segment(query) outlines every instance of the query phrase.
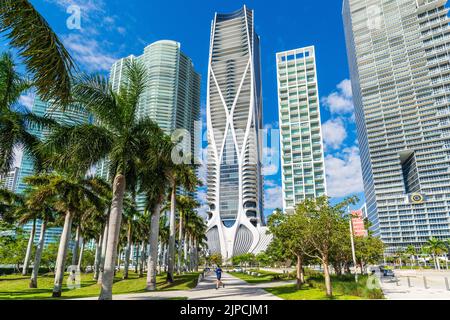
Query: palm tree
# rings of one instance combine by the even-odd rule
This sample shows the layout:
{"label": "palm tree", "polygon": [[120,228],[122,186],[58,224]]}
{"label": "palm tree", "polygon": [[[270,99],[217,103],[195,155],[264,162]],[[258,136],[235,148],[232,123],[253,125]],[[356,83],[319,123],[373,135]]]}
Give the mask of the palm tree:
{"label": "palm tree", "polygon": [[440,270],[440,263],[438,257],[439,256],[449,251],[446,245],[445,241],[440,240],[435,238],[430,238],[427,242],[425,246],[427,250],[432,255],[434,262],[436,270]]}
{"label": "palm tree", "polygon": [[171,196],[170,201],[171,207],[169,221],[169,232],[170,230],[169,238],[168,263],[167,282],[173,283],[174,279],[174,270],[175,250],[176,204],[176,193],[178,188],[181,187],[187,192],[194,192],[201,183],[197,177],[195,171],[195,167],[190,165],[182,164],[174,165],[170,175]]}
{"label": "palm tree", "polygon": [[125,201],[124,206],[124,219],[126,223],[126,240],[125,255],[124,268],[123,279],[128,279],[129,273],[129,265],[131,250],[132,239],[133,231],[133,227],[135,220],[139,214],[136,208],[135,201]]}
{"label": "palm tree", "polygon": [[151,223],[151,218],[149,213],[150,212],[146,211],[139,216],[135,226],[136,232],[136,240],[140,247],[140,251],[138,254],[138,263],[139,267],[138,274],[139,277],[143,277],[146,265],[147,243],[148,245]]}
{"label": "palm tree", "polygon": [[413,245],[409,245],[406,249],[405,254],[407,254],[408,255],[410,260],[411,260],[411,266],[413,266],[413,262],[414,264],[416,253],[417,255],[416,249]]}
{"label": "palm tree", "polygon": [[66,104],[70,101],[71,77],[71,72],[74,68],[74,62],[60,40],[45,20],[28,0],[4,0],[0,2],[0,29],[10,41],[10,45],[17,50],[18,54],[22,57],[23,62],[27,70],[32,76],[32,81],[40,97],[45,100],[53,100],[58,103]]}
{"label": "palm tree", "polygon": [[[179,196],[177,199],[177,205],[179,213],[179,236],[178,257],[178,270],[179,274],[182,271],[183,267],[187,265],[187,255],[188,239],[188,235],[185,231],[189,222],[189,219],[195,214],[194,209],[200,206],[199,202],[195,200],[192,196],[188,195],[189,196]],[[182,255],[182,249],[185,252]]]}
{"label": "palm tree", "polygon": [[205,235],[206,231],[206,224],[204,220],[193,210],[189,210],[186,215],[186,220],[185,237],[189,241],[185,241],[189,243],[189,250],[185,245],[185,261],[189,254],[189,262],[188,267],[190,271],[197,269],[197,257],[198,253],[197,251],[199,239],[201,243],[203,239],[206,239]]}
{"label": "palm tree", "polygon": [[141,190],[145,195],[147,204],[146,211],[151,213],[151,228],[149,238],[150,251],[147,263],[147,281],[146,290],[151,291],[156,290],[156,274],[158,255],[158,241],[160,237],[160,227],[161,209],[170,185],[170,174],[173,167],[173,163],[171,157],[171,153],[173,146],[170,138],[161,132],[160,136],[153,140],[146,155],[145,161],[146,165],[141,167]]}
{"label": "palm tree", "polygon": [[36,208],[25,206],[25,196],[19,196],[20,200],[16,209],[15,210],[14,215],[17,216],[19,224],[23,225],[31,221],[32,221],[32,227],[29,236],[28,241],[27,248],[23,264],[22,272],[22,276],[26,276],[28,272],[28,269],[31,258],[35,235],[36,229],[37,216],[41,213]]}
{"label": "palm tree", "polygon": [[118,92],[114,92],[106,77],[98,75],[82,75],[74,82],[74,101],[87,109],[96,119],[96,123],[60,127],[49,136],[46,142],[46,150],[59,156],[52,162],[54,166],[65,168],[75,165],[86,170],[103,159],[108,159],[110,164],[111,177],[113,177],[113,190],[112,203],[109,218],[108,234],[102,283],[102,287],[99,299],[112,299],[112,288],[123,209],[123,205],[128,177],[134,178],[137,171],[139,157],[144,154],[148,143],[161,130],[149,117],[137,118],[138,104],[147,82],[145,68],[136,61],[129,63],[125,69],[126,85],[121,86]]}
{"label": "palm tree", "polygon": [[45,242],[45,237],[48,225],[50,223],[55,222],[54,198],[48,198],[41,202],[40,192],[39,188],[29,188],[25,190],[25,202],[19,211],[15,212],[20,214],[19,222],[22,223],[34,218],[34,220],[39,219],[41,223],[39,238],[35,254],[29,288],[38,288],[38,277],[42,255]]}
{"label": "palm tree", "polygon": [[0,173],[7,173],[12,167],[14,159],[14,147],[21,147],[31,156],[38,170],[40,169],[41,163],[37,148],[39,144],[39,139],[32,134],[28,132],[28,128],[33,127],[42,129],[51,127],[57,124],[55,121],[46,117],[41,117],[34,114],[18,104],[19,99],[22,94],[31,88],[32,84],[25,78],[17,72],[17,67],[14,62],[10,53],[3,53],[0,57]]}
{"label": "palm tree", "polygon": [[161,255],[159,263],[160,269],[161,272],[163,265],[164,267],[164,272],[168,271],[167,270],[167,263],[169,236],[169,231],[168,218],[167,214],[163,214],[160,218],[159,227],[159,241],[161,245]]}
{"label": "palm tree", "polygon": [[16,206],[21,205],[22,201],[21,202],[22,198],[9,190],[0,188],[0,219],[7,222],[8,223],[14,223],[16,219],[15,215],[14,214],[14,210]]}
{"label": "palm tree", "polygon": [[53,291],[53,297],[59,297],[61,296],[65,265],[69,242],[71,237],[71,230],[74,217],[81,215],[80,208],[86,202],[100,210],[104,207],[104,203],[96,193],[98,189],[98,185],[95,178],[81,179],[70,175],[55,173],[44,174],[26,177],[25,182],[33,187],[40,188],[35,196],[37,201],[43,202],[49,198],[56,198],[54,204],[55,209],[64,216],[64,225],[60,241],[55,269],[55,279]]}

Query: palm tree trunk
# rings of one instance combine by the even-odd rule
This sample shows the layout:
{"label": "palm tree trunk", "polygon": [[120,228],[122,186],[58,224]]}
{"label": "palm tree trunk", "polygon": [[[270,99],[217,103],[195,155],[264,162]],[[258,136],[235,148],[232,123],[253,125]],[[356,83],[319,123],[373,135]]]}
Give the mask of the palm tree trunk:
{"label": "palm tree trunk", "polygon": [[184,236],[183,253],[183,269],[186,269],[188,266],[188,259],[187,255],[188,245],[188,237],[187,232],[184,232]]}
{"label": "palm tree trunk", "polygon": [[178,247],[178,254],[177,273],[180,274],[181,274],[182,270],[183,258],[182,254],[183,250],[183,212],[180,211],[179,228],[179,232],[178,236],[179,240]]}
{"label": "palm tree trunk", "polygon": [[22,274],[24,276],[26,276],[28,271],[28,267],[31,259],[32,250],[34,241],[36,226],[36,219],[33,219],[33,221],[32,228],[30,232],[30,236],[28,242],[26,253],[23,265]]}
{"label": "palm tree trunk", "polygon": [[117,259],[117,248],[119,240],[120,229],[123,209],[123,202],[126,184],[126,180],[124,175],[119,174],[114,178],[113,192],[113,196],[110,215],[107,246],[106,250],[104,270],[102,280],[102,287],[99,300],[112,300],[112,287],[113,283],[116,259]]}
{"label": "palm tree trunk", "polygon": [[176,197],[176,186],[175,183],[172,187],[171,198],[171,209],[169,221],[169,237],[168,260],[167,282],[172,283],[174,282],[174,271],[175,249],[175,219]]}
{"label": "palm tree trunk", "polygon": [[65,220],[63,229],[59,245],[57,260],[55,266],[55,278],[53,292],[52,297],[60,297],[62,292],[62,287],[65,269],[65,262],[69,245],[69,243],[71,236],[71,229],[72,225],[73,215],[69,210],[65,216]]}
{"label": "palm tree trunk", "polygon": [[101,284],[102,284],[103,275],[105,262],[106,253],[107,245],[109,230],[109,216],[105,224],[104,231],[101,248],[101,255],[99,271],[98,282],[96,283]]}
{"label": "palm tree trunk", "polygon": [[102,248],[103,236],[104,235],[100,234],[96,242],[95,260],[94,263],[94,275],[93,279],[97,281],[99,277],[99,272],[101,257]]}
{"label": "palm tree trunk", "polygon": [[72,261],[71,265],[73,266],[77,265],[78,257],[78,252],[80,240],[80,236],[81,228],[79,223],[76,229],[76,230],[76,231],[74,247],[72,253]]}
{"label": "palm tree trunk", "polygon": [[165,244],[163,246],[163,261],[162,259],[163,268],[164,272],[167,272],[168,262],[168,246],[169,245]]}
{"label": "palm tree trunk", "polygon": [[83,238],[80,238],[81,246],[80,246],[78,262],[77,266],[77,270],[81,271],[82,263],[84,252],[85,246],[85,242]]}
{"label": "palm tree trunk", "polygon": [[156,272],[158,253],[159,225],[161,207],[160,204],[156,204],[153,214],[151,218],[151,229],[149,241],[150,247],[150,251],[147,264],[148,265],[147,278],[147,282],[146,291],[152,291],[156,290]]}
{"label": "palm tree trunk", "polygon": [[198,255],[198,249],[197,240],[198,239],[194,238],[194,271],[197,272],[198,272],[199,265],[198,260],[199,262]]}
{"label": "palm tree trunk", "polygon": [[193,236],[189,235],[188,247],[188,251],[187,253],[189,258],[189,262],[188,264],[189,268],[189,272],[192,272],[193,268],[193,244],[192,237]]}
{"label": "palm tree trunk", "polygon": [[32,288],[37,288],[38,283],[37,282],[40,266],[41,259],[45,241],[45,235],[46,231],[47,221],[43,220],[41,224],[41,227],[39,240],[35,255],[32,273],[31,276],[29,287]]}
{"label": "palm tree trunk", "polygon": [[121,256],[122,252],[120,246],[118,249],[117,257],[117,261],[115,265],[114,271],[114,275],[115,277],[117,270],[116,272],[116,268],[119,272],[120,271],[121,261]]}
{"label": "palm tree trunk", "polygon": [[142,242],[141,247],[141,251],[139,263],[139,277],[143,277],[144,269],[145,253],[145,242]]}
{"label": "palm tree trunk", "polygon": [[127,237],[127,245],[125,251],[124,271],[123,279],[128,279],[129,267],[129,263],[131,251],[131,233],[132,227],[131,222],[130,220],[128,224]]}
{"label": "palm tree trunk", "polygon": [[138,271],[139,257],[139,253],[140,245],[138,242],[135,246],[136,257],[134,266],[135,268],[135,272],[137,275]]}

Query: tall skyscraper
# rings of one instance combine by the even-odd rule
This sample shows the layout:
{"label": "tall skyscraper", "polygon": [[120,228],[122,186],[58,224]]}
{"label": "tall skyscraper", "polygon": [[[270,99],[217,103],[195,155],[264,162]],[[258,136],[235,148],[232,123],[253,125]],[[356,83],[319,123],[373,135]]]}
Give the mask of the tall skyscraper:
{"label": "tall skyscraper", "polygon": [[373,0],[369,1],[345,0],[343,4],[343,14],[352,84],[367,206],[367,214],[372,223],[375,234],[380,236],[390,252],[409,245],[420,246],[430,238],[446,239],[450,238],[450,58],[450,33],[447,0],[403,0],[389,1]]}
{"label": "tall skyscraper", "polygon": [[[87,112],[80,112],[80,110],[71,110],[69,107],[64,113],[60,108],[42,100],[36,96],[33,103],[32,110],[33,113],[39,116],[46,116],[53,119],[61,124],[75,124],[87,122],[89,117]],[[34,174],[34,162],[31,156],[26,152],[24,152],[19,170],[15,192],[21,194],[24,192],[27,186],[24,182],[24,178]],[[61,227],[57,227],[53,228],[48,228],[45,237],[45,245],[56,242],[60,236],[62,231]],[[34,125],[30,125],[27,131],[44,141],[48,131]],[[40,222],[38,219],[36,226],[36,232],[34,240],[36,242],[38,241],[40,233]],[[32,225],[30,222],[23,226],[26,232],[30,232]]]}
{"label": "tall skyscraper", "polygon": [[2,175],[0,173],[0,188],[3,188],[12,192],[15,192],[19,170],[19,168],[15,167],[15,168],[11,170],[6,174]]}
{"label": "tall skyscraper", "polygon": [[276,57],[277,67],[279,114],[281,149],[283,204],[284,211],[294,211],[297,204],[307,198],[314,198],[324,195],[326,190],[324,160],[318,87],[315,52],[315,47],[308,47],[277,53]]}
{"label": "tall skyscraper", "polygon": [[[113,64],[110,74],[110,82],[114,91],[118,91],[126,81],[125,69],[128,63],[134,60],[142,64],[147,70],[148,83],[139,103],[138,116],[142,117],[147,116],[154,120],[167,134],[183,135],[186,148],[191,150],[192,156],[196,153],[194,137],[201,137],[200,106],[200,75],[196,72],[192,61],[186,54],[182,52],[180,43],[168,40],[162,40],[153,43],[146,47],[143,54],[137,57],[132,55],[119,60]],[[109,179],[109,170],[107,161],[102,161],[97,167],[97,174]],[[144,196],[137,196],[138,210],[145,210],[145,200]]]}
{"label": "tall skyscraper", "polygon": [[209,248],[212,253],[221,253],[223,259],[227,260],[233,256],[255,251],[264,237],[263,198],[261,168],[261,156],[262,152],[260,131],[262,127],[262,101],[260,51],[260,40],[254,29],[254,12],[245,7],[235,12],[227,14],[216,13],[211,28],[210,55],[208,74],[207,113],[208,143],[208,186],[209,222],[207,235]]}

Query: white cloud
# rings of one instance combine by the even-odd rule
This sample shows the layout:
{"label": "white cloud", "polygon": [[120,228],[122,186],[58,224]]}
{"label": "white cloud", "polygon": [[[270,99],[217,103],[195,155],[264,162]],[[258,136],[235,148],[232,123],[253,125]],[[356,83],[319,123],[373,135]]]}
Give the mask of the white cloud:
{"label": "white cloud", "polygon": [[354,108],[352,96],[352,91],[351,84],[350,80],[346,79],[337,85],[337,90],[329,95],[321,99],[322,103],[327,107],[328,107],[331,113],[340,114],[346,114],[353,113]]}
{"label": "white cloud", "polygon": [[117,59],[106,53],[102,49],[100,45],[96,40],[91,38],[87,38],[79,34],[72,33],[63,37],[64,44],[78,62],[82,64],[88,71],[108,71],[112,65]]}
{"label": "white cloud", "polygon": [[207,213],[209,209],[209,207],[207,203],[207,193],[206,188],[201,188],[197,193],[197,200],[200,202],[201,206],[198,210],[197,209],[199,215],[205,219],[209,216],[208,215]]}
{"label": "white cloud", "polygon": [[362,192],[364,191],[359,150],[356,146],[350,148],[344,149],[342,153],[333,155],[328,155],[325,160],[327,180],[327,188],[328,196],[340,198]]}
{"label": "white cloud", "polygon": [[280,157],[279,146],[278,144],[274,147],[264,147],[263,149],[262,162],[262,170],[261,174],[264,176],[272,176],[277,174],[280,168]]}
{"label": "white cloud", "polygon": [[34,92],[27,92],[29,93],[20,96],[19,100],[19,104],[25,107],[29,110],[31,110],[34,102],[35,96]]}
{"label": "white cloud", "polygon": [[126,33],[126,29],[123,27],[119,27],[121,26],[117,27],[117,31],[122,35],[125,35]]}
{"label": "white cloud", "polygon": [[283,205],[282,200],[282,187],[276,183],[272,180],[267,180],[266,182],[265,180],[264,197],[264,209],[266,209],[273,210],[278,208],[282,208]]}
{"label": "white cloud", "polygon": [[344,142],[347,137],[347,134],[343,120],[340,118],[335,118],[337,119],[332,119],[328,121],[322,125],[324,143],[326,149],[331,148],[336,150],[340,148]]}
{"label": "white cloud", "polygon": [[90,13],[95,12],[103,12],[105,4],[103,0],[46,0],[47,2],[56,4],[57,5],[63,10],[65,11],[69,7],[74,5],[80,7],[81,14],[86,17],[88,17]]}
{"label": "white cloud", "polygon": [[352,85],[350,80],[348,79],[346,79],[337,85],[337,88],[343,93],[346,98],[351,98],[353,97],[352,90]]}

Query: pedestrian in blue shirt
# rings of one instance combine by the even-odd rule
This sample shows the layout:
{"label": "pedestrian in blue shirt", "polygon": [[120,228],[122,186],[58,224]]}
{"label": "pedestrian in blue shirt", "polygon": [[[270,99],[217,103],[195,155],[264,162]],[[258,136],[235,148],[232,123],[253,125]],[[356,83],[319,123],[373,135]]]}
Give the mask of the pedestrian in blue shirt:
{"label": "pedestrian in blue shirt", "polygon": [[218,265],[216,269],[215,270],[217,280],[216,283],[216,290],[222,285],[223,288],[225,288],[225,286],[223,282],[221,280],[222,274],[222,270],[220,266]]}

